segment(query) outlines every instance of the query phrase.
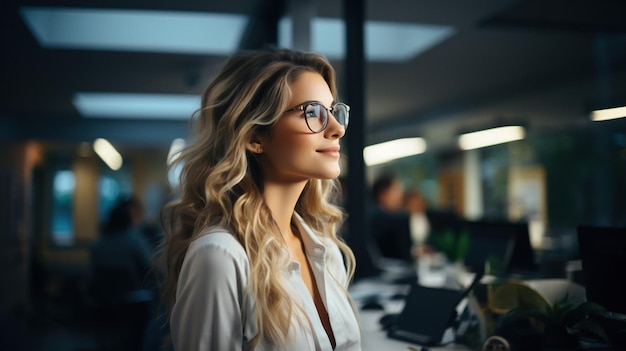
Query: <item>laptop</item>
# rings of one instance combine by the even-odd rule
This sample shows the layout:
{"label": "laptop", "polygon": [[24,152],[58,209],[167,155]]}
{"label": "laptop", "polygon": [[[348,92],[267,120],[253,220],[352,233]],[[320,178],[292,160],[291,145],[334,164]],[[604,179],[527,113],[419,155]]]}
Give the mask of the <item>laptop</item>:
{"label": "laptop", "polygon": [[586,292],[586,299],[602,306],[611,311],[626,314],[626,287],[623,283],[626,279],[626,227],[577,226],[577,231],[583,279]]}
{"label": "laptop", "polygon": [[388,328],[388,337],[407,342],[424,346],[434,346],[440,344],[447,329],[453,325],[457,318],[457,313],[456,309],[459,304],[472,290],[479,282],[484,273],[480,272],[475,275],[470,286],[462,290],[427,287],[415,284],[411,286],[405,301],[405,305],[403,309],[394,321]]}

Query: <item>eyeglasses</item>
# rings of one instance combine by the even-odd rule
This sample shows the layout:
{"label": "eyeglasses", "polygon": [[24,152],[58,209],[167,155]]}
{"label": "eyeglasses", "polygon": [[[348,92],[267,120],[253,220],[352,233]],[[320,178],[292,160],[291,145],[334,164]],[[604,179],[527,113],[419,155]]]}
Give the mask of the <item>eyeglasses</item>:
{"label": "eyeglasses", "polygon": [[349,113],[350,107],[342,102],[336,103],[330,108],[327,108],[318,102],[307,102],[307,103],[300,105],[286,111],[284,112],[289,112],[297,110],[303,111],[306,123],[309,129],[314,133],[318,133],[322,131],[327,127],[329,118],[329,111],[338,122],[341,125],[345,128],[347,128],[349,120]]}

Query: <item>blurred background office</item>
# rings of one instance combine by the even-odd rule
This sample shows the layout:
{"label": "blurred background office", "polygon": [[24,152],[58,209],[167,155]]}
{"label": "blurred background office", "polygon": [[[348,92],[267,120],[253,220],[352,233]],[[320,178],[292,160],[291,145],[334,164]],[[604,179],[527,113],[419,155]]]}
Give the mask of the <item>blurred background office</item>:
{"label": "blurred background office", "polygon": [[[112,207],[123,195],[134,194],[143,205],[145,223],[158,225],[159,208],[170,198],[177,170],[166,171],[167,160],[184,143],[190,117],[199,104],[199,94],[228,56],[240,49],[253,49],[268,44],[317,51],[327,56],[337,69],[340,97],[352,107],[350,128],[342,142],[345,203],[349,216],[344,235],[360,259],[356,279],[377,273],[360,238],[370,229],[364,224],[369,188],[377,176],[393,171],[407,189],[418,189],[427,201],[429,210],[441,215],[429,220],[431,233],[449,214],[454,218],[526,223],[542,276],[565,276],[567,263],[577,259],[576,225],[626,226],[626,118],[626,80],[626,2],[615,0],[480,0],[476,1],[330,0],[133,1],[80,2],[57,0],[10,0],[0,9],[0,229],[0,282],[0,342],[20,347],[33,342],[19,336],[36,331],[50,345],[67,330],[88,329],[94,304],[89,292],[89,250]],[[485,134],[497,127],[495,137]]]}

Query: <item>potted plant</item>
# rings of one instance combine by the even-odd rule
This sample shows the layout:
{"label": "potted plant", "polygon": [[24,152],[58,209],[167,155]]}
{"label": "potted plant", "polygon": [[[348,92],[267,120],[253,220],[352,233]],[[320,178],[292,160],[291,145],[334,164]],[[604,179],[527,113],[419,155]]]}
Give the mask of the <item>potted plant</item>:
{"label": "potted plant", "polygon": [[461,232],[457,235],[453,230],[445,230],[442,232],[431,236],[430,241],[434,248],[438,251],[444,254],[448,261],[448,262],[462,264],[469,248],[470,235],[465,231]]}
{"label": "potted plant", "polygon": [[497,328],[494,333],[505,334],[513,343],[523,335],[527,339],[523,341],[529,343],[533,337],[544,351],[588,349],[593,345],[596,349],[601,346],[603,350],[622,350],[626,345],[622,344],[626,331],[626,315],[616,314],[595,303],[574,298],[566,294],[552,303],[546,300],[539,292],[529,285],[520,281],[508,281],[490,286],[488,296],[488,309],[497,316]]}

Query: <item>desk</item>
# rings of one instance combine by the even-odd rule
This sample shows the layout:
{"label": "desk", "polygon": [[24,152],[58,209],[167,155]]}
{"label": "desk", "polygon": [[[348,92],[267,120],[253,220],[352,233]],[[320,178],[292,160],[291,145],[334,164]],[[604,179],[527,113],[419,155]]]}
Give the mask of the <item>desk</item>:
{"label": "desk", "polygon": [[[399,296],[407,294],[409,286],[394,284],[381,278],[373,278],[368,280],[359,280],[350,287],[349,291],[356,303],[360,308],[365,302],[374,300],[380,304],[383,309],[361,309],[360,314],[362,333],[362,351],[399,351],[420,350],[421,346],[389,338],[378,322],[387,313],[400,313],[404,306],[404,300]],[[564,279],[535,279],[524,282],[534,289],[549,302],[552,303],[566,295],[581,301],[585,299],[585,292],[583,287]],[[472,279],[473,274],[465,274],[456,270],[435,270],[419,276],[419,284],[434,287],[445,287],[452,288],[451,284],[466,286]],[[433,351],[455,350],[462,351],[471,351],[466,345],[448,344],[445,346],[429,348]],[[475,299],[470,298],[463,300],[469,304],[469,309],[475,311],[479,309]],[[491,276],[485,276],[481,281],[486,284],[496,278]],[[485,323],[484,318],[479,318],[482,332],[485,333]],[[453,340],[449,335],[444,336],[444,340]],[[459,307],[464,306],[462,301]],[[481,339],[487,338],[484,334]]]}

